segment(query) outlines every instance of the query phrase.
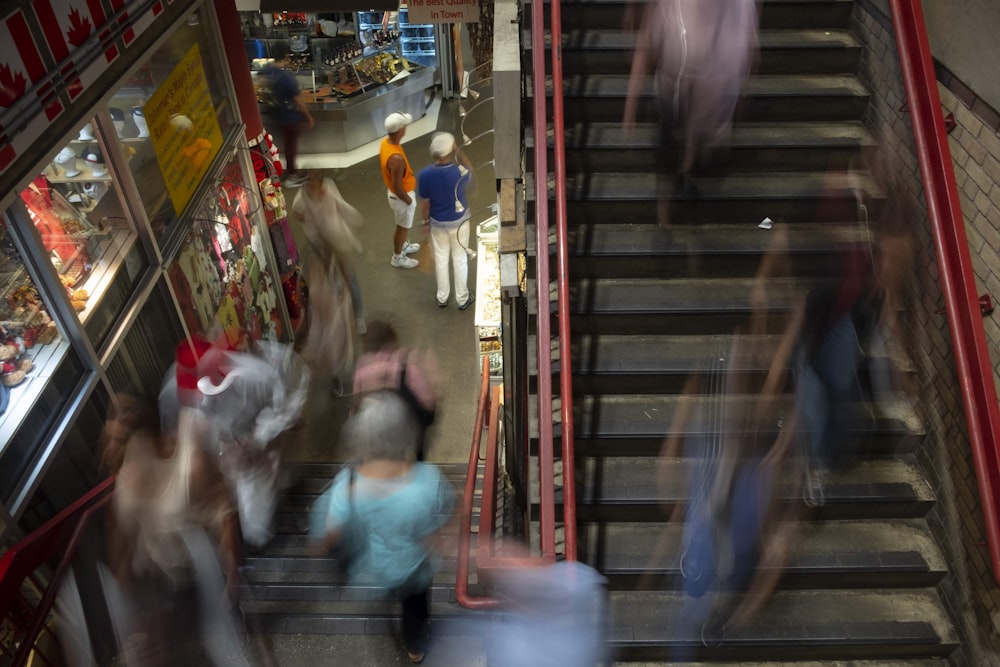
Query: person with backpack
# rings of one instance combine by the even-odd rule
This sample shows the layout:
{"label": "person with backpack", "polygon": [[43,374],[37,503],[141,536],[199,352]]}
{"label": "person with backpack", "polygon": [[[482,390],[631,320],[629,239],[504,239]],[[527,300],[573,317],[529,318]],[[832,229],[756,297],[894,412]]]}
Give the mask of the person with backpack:
{"label": "person with backpack", "polygon": [[266,112],[279,127],[285,156],[287,174],[283,184],[288,187],[299,187],[304,184],[306,178],[298,173],[296,164],[298,140],[304,126],[308,129],[314,128],[314,120],[307,106],[305,96],[294,75],[287,70],[289,63],[290,51],[286,43],[277,42],[272,46],[273,60],[258,73],[267,83],[272,105]]}
{"label": "person with backpack", "polygon": [[363,341],[364,351],[355,364],[353,383],[353,408],[357,408],[365,396],[375,391],[388,390],[399,394],[411,411],[419,427],[419,438],[416,456],[418,461],[424,461],[427,447],[427,432],[435,420],[438,401],[437,363],[431,351],[418,351],[404,348],[400,345],[397,333],[393,326],[386,321],[378,320],[370,323]]}

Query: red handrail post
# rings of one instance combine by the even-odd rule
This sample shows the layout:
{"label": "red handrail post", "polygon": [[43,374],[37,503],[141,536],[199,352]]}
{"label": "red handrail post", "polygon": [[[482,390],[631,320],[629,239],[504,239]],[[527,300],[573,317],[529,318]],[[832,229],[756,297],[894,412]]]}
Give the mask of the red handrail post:
{"label": "red handrail post", "polygon": [[993,371],[976,294],[976,286],[947,136],[920,0],[890,0],[902,75],[908,99],[918,160],[923,180],[929,219],[940,268],[941,283],[974,461],[994,579],[1000,583],[1000,460],[997,449],[1000,442],[1000,417]]}

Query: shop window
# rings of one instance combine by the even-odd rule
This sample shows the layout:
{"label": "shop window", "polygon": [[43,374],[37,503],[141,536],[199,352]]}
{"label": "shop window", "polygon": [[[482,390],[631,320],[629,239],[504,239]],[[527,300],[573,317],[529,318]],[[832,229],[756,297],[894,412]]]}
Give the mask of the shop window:
{"label": "shop window", "polygon": [[[115,322],[128,302],[149,264],[137,240],[136,230],[124,205],[119,186],[103,156],[107,142],[95,129],[95,122],[87,122],[76,136],[70,137],[55,158],[20,195],[30,217],[39,232],[44,250],[66,288],[73,307],[95,347],[99,349],[105,342]],[[112,112],[113,125],[119,127],[118,114]]]}
{"label": "shop window", "polygon": [[[35,423],[34,430],[23,427],[25,418],[39,402],[48,409],[61,404],[64,399],[50,394],[45,388],[70,353],[68,345],[57,324],[51,316],[50,302],[41,295],[10,233],[8,222],[5,218],[0,226],[0,452],[5,454],[19,436],[17,443],[33,442],[40,433],[44,437],[46,423]],[[7,468],[1,462],[0,468]]]}
{"label": "shop window", "polygon": [[225,65],[211,37],[213,32],[201,12],[197,11],[191,15],[147,61],[115,92],[108,105],[118,137],[111,139],[127,160],[152,229],[157,238],[162,238],[173,229],[223,142],[236,125],[237,117],[229,92]]}
{"label": "shop window", "polygon": [[189,331],[235,349],[244,349],[254,340],[266,339],[279,340],[283,335],[277,305],[277,281],[265,251],[265,241],[253,221],[260,199],[243,184],[255,180],[244,178],[240,162],[234,158],[225,168],[221,178],[197,211],[178,257],[167,269]]}

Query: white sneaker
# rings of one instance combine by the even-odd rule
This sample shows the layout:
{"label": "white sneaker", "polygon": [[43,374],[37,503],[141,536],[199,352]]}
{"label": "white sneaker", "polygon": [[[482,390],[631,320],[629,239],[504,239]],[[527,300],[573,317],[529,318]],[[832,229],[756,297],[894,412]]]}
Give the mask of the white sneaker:
{"label": "white sneaker", "polygon": [[409,257],[404,254],[399,255],[394,255],[390,261],[391,266],[398,268],[413,268],[417,266],[419,262],[415,259]]}
{"label": "white sneaker", "polygon": [[404,244],[401,254],[404,255],[408,255],[417,252],[421,247],[419,243],[412,243],[407,240]]}

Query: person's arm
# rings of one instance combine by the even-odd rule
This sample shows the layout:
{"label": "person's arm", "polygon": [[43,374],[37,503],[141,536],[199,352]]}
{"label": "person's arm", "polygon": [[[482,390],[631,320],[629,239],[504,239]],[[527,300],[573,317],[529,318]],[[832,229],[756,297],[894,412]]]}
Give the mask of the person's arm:
{"label": "person's arm", "polygon": [[387,165],[391,179],[391,190],[395,196],[408,205],[412,204],[412,199],[402,186],[402,181],[405,171],[405,161],[398,155],[393,155],[388,158]]}

